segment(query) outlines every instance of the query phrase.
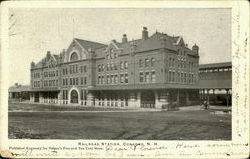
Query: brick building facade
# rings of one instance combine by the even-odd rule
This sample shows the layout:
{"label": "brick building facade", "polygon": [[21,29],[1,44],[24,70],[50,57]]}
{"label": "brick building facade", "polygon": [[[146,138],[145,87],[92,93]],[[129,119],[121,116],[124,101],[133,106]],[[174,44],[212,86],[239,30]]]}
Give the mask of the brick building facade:
{"label": "brick building facade", "polygon": [[107,107],[152,108],[161,108],[167,105],[189,105],[199,102],[198,72],[199,68],[199,48],[196,44],[190,49],[181,36],[170,36],[166,34],[157,32],[150,36],[145,26],[142,31],[142,38],[129,41],[126,33],[122,37],[121,42],[113,40],[108,44],[104,44],[78,39],[74,39],[66,50],[57,55],[52,54],[48,51],[46,57],[37,63],[31,62],[31,93],[30,102],[79,105]]}

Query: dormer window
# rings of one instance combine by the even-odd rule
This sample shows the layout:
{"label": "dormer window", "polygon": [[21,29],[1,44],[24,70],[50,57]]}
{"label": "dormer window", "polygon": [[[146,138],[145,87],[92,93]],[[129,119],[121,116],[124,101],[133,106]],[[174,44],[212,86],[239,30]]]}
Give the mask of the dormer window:
{"label": "dormer window", "polygon": [[74,61],[78,60],[78,56],[76,52],[73,52],[70,57],[70,61]]}

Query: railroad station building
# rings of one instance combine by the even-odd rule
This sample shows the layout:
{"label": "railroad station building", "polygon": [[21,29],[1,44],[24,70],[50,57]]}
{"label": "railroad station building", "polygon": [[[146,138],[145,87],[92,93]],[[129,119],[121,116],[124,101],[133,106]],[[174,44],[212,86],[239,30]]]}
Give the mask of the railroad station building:
{"label": "railroad station building", "polygon": [[112,40],[106,44],[80,39],[74,38],[67,49],[57,54],[53,54],[48,50],[46,56],[37,63],[31,62],[30,102],[64,104],[90,106],[110,107],[145,108],[161,108],[168,105],[189,105],[199,103],[199,82],[198,78],[199,66],[199,48],[195,43],[190,49],[181,36],[171,36],[164,33],[156,32],[149,36],[148,28],[144,27],[140,38],[135,40],[128,40],[129,36],[123,34],[120,41]]}

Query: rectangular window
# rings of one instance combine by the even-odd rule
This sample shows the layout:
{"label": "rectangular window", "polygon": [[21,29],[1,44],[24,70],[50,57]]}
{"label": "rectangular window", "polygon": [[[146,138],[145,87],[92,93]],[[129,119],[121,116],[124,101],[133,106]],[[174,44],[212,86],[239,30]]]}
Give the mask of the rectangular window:
{"label": "rectangular window", "polygon": [[73,69],[71,64],[70,66],[70,74],[74,73],[73,72]]}
{"label": "rectangular window", "polygon": [[[83,77],[81,77],[81,85],[83,85]],[[98,84],[100,84],[99,81],[99,76],[98,79]]]}
{"label": "rectangular window", "polygon": [[125,83],[128,83],[128,73],[125,73]]}
{"label": "rectangular window", "polygon": [[156,78],[155,71],[151,71],[151,82],[155,83],[156,82]]}
{"label": "rectangular window", "polygon": [[98,65],[98,72],[101,72],[101,65]]}
{"label": "rectangular window", "polygon": [[87,83],[87,77],[84,77],[84,85],[88,84]]}
{"label": "rectangular window", "polygon": [[145,72],[145,80],[148,84],[150,81],[150,77],[149,72]]}
{"label": "rectangular window", "polygon": [[110,83],[112,84],[114,82],[114,78],[113,75],[110,75]]}
{"label": "rectangular window", "polygon": [[78,85],[78,78],[74,79],[76,80],[76,85]]}
{"label": "rectangular window", "polygon": [[143,62],[140,58],[139,63],[139,67],[143,67]]}
{"label": "rectangular window", "polygon": [[117,70],[117,63],[114,63],[114,70]]}
{"label": "rectangular window", "polygon": [[108,63],[107,65],[107,71],[111,70],[110,69],[110,65]]}
{"label": "rectangular window", "polygon": [[146,58],[145,61],[145,67],[148,67],[150,62],[149,59]]}
{"label": "rectangular window", "polygon": [[[98,84],[102,84],[101,81],[101,76],[98,76]],[[83,81],[83,78],[82,79]],[[82,81],[82,83],[83,83],[83,82]]]}
{"label": "rectangular window", "polygon": [[116,74],[114,78],[114,83],[118,83],[118,75]]}
{"label": "rectangular window", "polygon": [[172,78],[172,76],[170,75],[172,75],[170,71],[169,72],[169,82],[171,82]]}
{"label": "rectangular window", "polygon": [[111,83],[110,82],[110,79],[108,74],[107,76],[107,84]]}
{"label": "rectangular window", "polygon": [[124,83],[124,75],[122,74],[120,74],[120,83]]}
{"label": "rectangular window", "polygon": [[105,78],[103,74],[101,82],[103,84],[105,84]]}
{"label": "rectangular window", "polygon": [[110,64],[110,70],[112,71],[114,68],[114,64],[112,64],[114,63]]}
{"label": "rectangular window", "polygon": [[143,72],[140,72],[139,75],[139,80],[140,82],[144,82],[144,77]]}
{"label": "rectangular window", "polygon": [[87,70],[87,67],[85,65],[84,67],[84,71],[86,74]]}
{"label": "rectangular window", "polygon": [[80,66],[80,72],[83,73],[83,66]]}
{"label": "rectangular window", "polygon": [[181,73],[181,83],[183,83],[183,73]]}
{"label": "rectangular window", "polygon": [[75,66],[76,71],[74,72],[78,73],[78,65],[75,65]]}
{"label": "rectangular window", "polygon": [[172,72],[172,82],[175,82],[175,72]]}

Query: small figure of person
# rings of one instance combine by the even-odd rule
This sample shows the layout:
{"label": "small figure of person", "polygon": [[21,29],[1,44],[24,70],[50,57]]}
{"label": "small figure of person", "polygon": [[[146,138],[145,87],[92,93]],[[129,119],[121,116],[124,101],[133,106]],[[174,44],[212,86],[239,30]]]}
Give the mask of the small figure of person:
{"label": "small figure of person", "polygon": [[203,104],[205,109],[206,109],[210,108],[208,107],[208,103],[205,99]]}

